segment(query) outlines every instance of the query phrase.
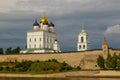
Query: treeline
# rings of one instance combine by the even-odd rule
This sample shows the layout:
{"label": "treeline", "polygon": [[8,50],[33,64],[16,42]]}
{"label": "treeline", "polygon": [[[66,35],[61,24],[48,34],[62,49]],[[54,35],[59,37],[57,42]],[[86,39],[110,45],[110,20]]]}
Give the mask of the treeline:
{"label": "treeline", "polygon": [[4,53],[4,51],[3,48],[0,48],[0,54],[18,54],[21,49],[20,47],[17,47],[13,49],[10,47],[6,49]]}
{"label": "treeline", "polygon": [[107,59],[104,59],[103,56],[99,56],[97,59],[97,63],[101,70],[102,69],[105,70],[103,69],[108,70],[106,69],[111,70],[120,70],[120,55],[116,55],[115,53],[112,57],[109,53]]}
{"label": "treeline", "polygon": [[1,62],[0,65],[0,72],[22,72],[37,73],[46,73],[61,72],[73,70],[80,70],[80,69],[79,65],[78,67],[74,67],[74,68],[69,65],[65,62],[59,63],[61,62],[59,62],[55,59],[51,59],[53,60],[41,61],[28,61],[16,62],[18,61],[12,62]]}

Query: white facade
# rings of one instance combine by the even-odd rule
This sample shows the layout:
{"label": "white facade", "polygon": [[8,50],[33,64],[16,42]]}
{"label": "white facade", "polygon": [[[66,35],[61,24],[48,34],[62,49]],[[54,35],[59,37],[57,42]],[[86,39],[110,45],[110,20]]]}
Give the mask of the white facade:
{"label": "white facade", "polygon": [[[42,16],[41,20],[40,18],[40,26],[37,22],[36,20],[35,23],[33,25],[33,29],[32,30],[28,30],[27,33],[27,50],[23,51],[24,54],[24,52],[27,53],[39,53],[54,52],[60,52],[60,46],[53,46],[56,45],[56,41],[57,37],[56,39],[56,33],[54,31],[54,24],[51,22],[49,25],[47,18],[45,16]],[[57,45],[59,45],[58,42]]]}
{"label": "white facade", "polygon": [[53,47],[54,48],[54,52],[60,52],[60,45],[59,45],[57,40],[55,40]]}
{"label": "white facade", "polygon": [[84,23],[82,26],[82,29],[78,36],[77,51],[84,51],[89,49],[88,40],[88,34],[85,30],[84,27]]}

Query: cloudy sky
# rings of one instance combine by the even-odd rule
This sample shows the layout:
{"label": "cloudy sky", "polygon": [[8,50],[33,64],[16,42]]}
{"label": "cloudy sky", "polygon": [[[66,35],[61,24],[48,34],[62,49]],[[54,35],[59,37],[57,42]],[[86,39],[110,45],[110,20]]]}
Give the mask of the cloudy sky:
{"label": "cloudy sky", "polygon": [[55,25],[55,30],[57,34],[57,37],[61,46],[61,50],[64,51],[76,51],[77,39],[77,37],[81,30],[81,26],[83,22],[85,24],[85,28],[88,33],[90,46],[91,49],[101,48],[101,43],[103,40],[105,35],[105,37],[106,37],[110,47],[116,48],[120,48],[120,0],[0,0],[0,47],[1,47],[5,49],[9,47],[15,48],[15,47],[19,46],[24,49],[24,48],[26,44],[26,31],[33,28],[33,23],[37,18],[38,22],[40,18],[44,12],[49,21],[53,21]]}

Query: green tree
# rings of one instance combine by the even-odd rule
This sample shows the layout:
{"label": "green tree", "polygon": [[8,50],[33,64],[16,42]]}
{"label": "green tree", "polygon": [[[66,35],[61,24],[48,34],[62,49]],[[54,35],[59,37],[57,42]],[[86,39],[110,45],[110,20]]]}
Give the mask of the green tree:
{"label": "green tree", "polygon": [[117,57],[119,57],[115,54],[114,54],[111,59],[111,68],[115,70],[117,65]]}
{"label": "green tree", "polygon": [[109,69],[113,69],[111,67],[112,63],[111,65],[112,58],[110,54],[108,54],[108,56],[105,63],[106,63],[106,68]]}
{"label": "green tree", "polygon": [[120,55],[117,56],[116,67],[119,71],[120,69]]}
{"label": "green tree", "polygon": [[3,54],[3,50],[4,49],[0,48],[0,54]]}
{"label": "green tree", "polygon": [[97,59],[97,63],[100,68],[100,69],[104,69],[105,67],[105,61],[103,57],[104,56],[99,55],[99,57]]}
{"label": "green tree", "polygon": [[12,48],[10,47],[11,48],[7,48],[5,52],[7,54],[11,54],[12,52]]}
{"label": "green tree", "polygon": [[12,53],[16,53],[14,54],[19,53],[20,49],[21,51],[20,47],[18,47],[14,49],[13,48]]}

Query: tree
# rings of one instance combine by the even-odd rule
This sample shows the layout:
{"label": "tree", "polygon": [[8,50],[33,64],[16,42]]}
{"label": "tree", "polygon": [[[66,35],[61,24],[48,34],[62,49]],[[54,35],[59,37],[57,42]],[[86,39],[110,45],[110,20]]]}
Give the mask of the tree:
{"label": "tree", "polygon": [[3,54],[3,50],[4,49],[0,48],[0,54]]}
{"label": "tree", "polygon": [[115,70],[117,65],[117,55],[115,53],[111,59],[111,68]]}
{"label": "tree", "polygon": [[105,68],[105,61],[103,57],[104,56],[99,55],[99,57],[97,59],[97,63],[100,68],[103,69]]}
{"label": "tree", "polygon": [[21,51],[20,47],[18,47],[14,49],[13,48],[12,53],[19,53],[20,49]]}
{"label": "tree", "polygon": [[12,50],[11,46],[10,48],[7,48],[5,52],[7,54],[14,54],[19,53],[20,49],[21,51],[20,47],[18,47]]}
{"label": "tree", "polygon": [[107,69],[113,69],[111,67],[112,63],[111,65],[112,58],[110,54],[108,54],[108,56],[106,60],[106,65]]}
{"label": "tree", "polygon": [[7,48],[5,52],[7,54],[11,54],[12,52],[12,48],[10,47],[11,48]]}
{"label": "tree", "polygon": [[117,56],[116,67],[119,71],[120,69],[120,55]]}

